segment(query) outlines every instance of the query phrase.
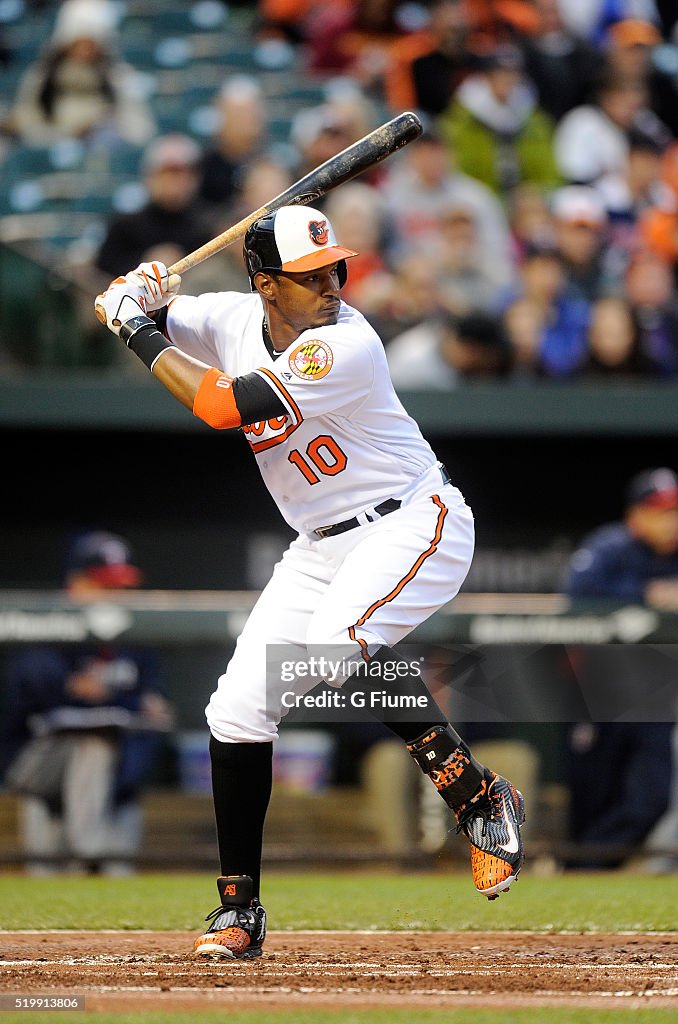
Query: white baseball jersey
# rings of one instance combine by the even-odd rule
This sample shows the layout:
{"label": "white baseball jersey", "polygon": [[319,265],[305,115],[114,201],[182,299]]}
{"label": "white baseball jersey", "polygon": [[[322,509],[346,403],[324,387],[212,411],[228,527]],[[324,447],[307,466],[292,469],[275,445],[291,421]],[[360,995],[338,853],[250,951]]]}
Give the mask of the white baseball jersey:
{"label": "white baseball jersey", "polygon": [[301,534],[348,519],[389,498],[399,498],[437,461],[414,420],[405,411],[392,386],[385,353],[379,337],[361,313],[342,302],[337,324],[306,330],[286,351],[275,357],[269,353],[262,336],[263,308],[259,295],[229,292],[177,297],[168,305],[167,334],[180,350],[235,377],[256,371],[282,401],[287,414],[243,427],[267,487],[288,524]]}

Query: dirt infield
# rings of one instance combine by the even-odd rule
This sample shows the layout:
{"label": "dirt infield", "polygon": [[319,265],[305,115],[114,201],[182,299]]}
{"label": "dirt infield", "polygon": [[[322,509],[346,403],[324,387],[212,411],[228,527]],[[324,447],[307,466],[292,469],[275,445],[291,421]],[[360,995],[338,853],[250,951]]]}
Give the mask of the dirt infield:
{"label": "dirt infield", "polygon": [[190,954],[193,932],[0,932],[0,994],[85,995],[87,1009],[95,1012],[141,1009],[197,1011],[211,1006],[247,1009],[259,1007],[351,1008],[384,1006],[491,1006],[515,1007],[561,1005],[613,1007],[652,1006],[678,1009],[678,934],[572,934],[399,932],[321,932],[269,933],[263,958],[252,962],[196,962]]}

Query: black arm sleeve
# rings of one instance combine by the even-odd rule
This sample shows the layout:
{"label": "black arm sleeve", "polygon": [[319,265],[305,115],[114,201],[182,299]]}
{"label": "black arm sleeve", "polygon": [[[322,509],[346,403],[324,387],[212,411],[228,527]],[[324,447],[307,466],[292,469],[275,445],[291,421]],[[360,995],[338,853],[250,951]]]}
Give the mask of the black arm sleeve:
{"label": "black arm sleeve", "polygon": [[232,384],[234,397],[242,422],[243,426],[275,417],[287,415],[287,411],[281,399],[258,373],[253,372],[241,376],[235,377]]}
{"label": "black arm sleeve", "polygon": [[[252,372],[233,379],[233,395],[243,426],[287,414],[287,410],[280,398],[259,374]],[[139,352],[135,346],[152,345],[146,336],[156,344],[151,356],[156,359],[158,354],[171,344],[166,326],[167,316],[167,307],[163,307],[151,314],[155,330],[139,331],[131,340],[130,347],[151,367],[151,362],[144,358],[145,352]],[[167,339],[163,348],[159,331],[163,339]]]}

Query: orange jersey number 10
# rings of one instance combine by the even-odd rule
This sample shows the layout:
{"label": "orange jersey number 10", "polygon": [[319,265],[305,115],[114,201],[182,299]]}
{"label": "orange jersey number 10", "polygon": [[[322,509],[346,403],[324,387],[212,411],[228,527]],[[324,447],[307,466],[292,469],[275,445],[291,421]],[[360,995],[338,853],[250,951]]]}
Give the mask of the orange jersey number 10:
{"label": "orange jersey number 10", "polygon": [[297,448],[292,450],[288,456],[288,461],[298,469],[310,485],[318,484],[320,477],[313,467],[323,476],[333,476],[343,471],[347,464],[348,459],[346,455],[333,438],[328,435],[320,435],[311,441],[306,449],[306,459]]}

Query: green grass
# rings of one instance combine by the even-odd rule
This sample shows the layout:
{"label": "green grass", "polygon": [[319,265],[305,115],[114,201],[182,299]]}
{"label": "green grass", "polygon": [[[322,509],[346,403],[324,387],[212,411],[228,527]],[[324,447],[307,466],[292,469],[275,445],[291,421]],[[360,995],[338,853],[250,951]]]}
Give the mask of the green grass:
{"label": "green grass", "polygon": [[[168,1012],[126,1013],[117,1014],[57,1011],[51,1014],[31,1011],[28,1018],[32,1024],[164,1024],[212,1024],[221,1019],[231,1024],[413,1024],[490,1024],[556,1024],[616,1024],[620,1021],[636,1024],[675,1024],[676,1017],[675,1010],[650,1009],[602,1010],[559,1008],[549,1007],[548,1009],[494,1010],[407,1009],[369,1010],[306,1011],[302,1009],[274,1011],[228,1012],[213,1009],[209,1011],[189,1014]],[[0,1014],[0,1024],[16,1024],[17,1014]]]}
{"label": "green grass", "polygon": [[[678,875],[657,877],[623,873],[575,874],[543,878],[525,874],[509,893],[490,903],[475,893],[466,874],[423,874],[379,873],[299,874],[267,873],[262,893],[271,929],[344,929],[521,930],[594,932],[617,931],[673,931],[678,926]],[[128,878],[66,877],[40,878],[8,874],[0,875],[0,922],[2,929],[198,929],[204,916],[217,902],[214,876],[191,874],[140,875]]]}

